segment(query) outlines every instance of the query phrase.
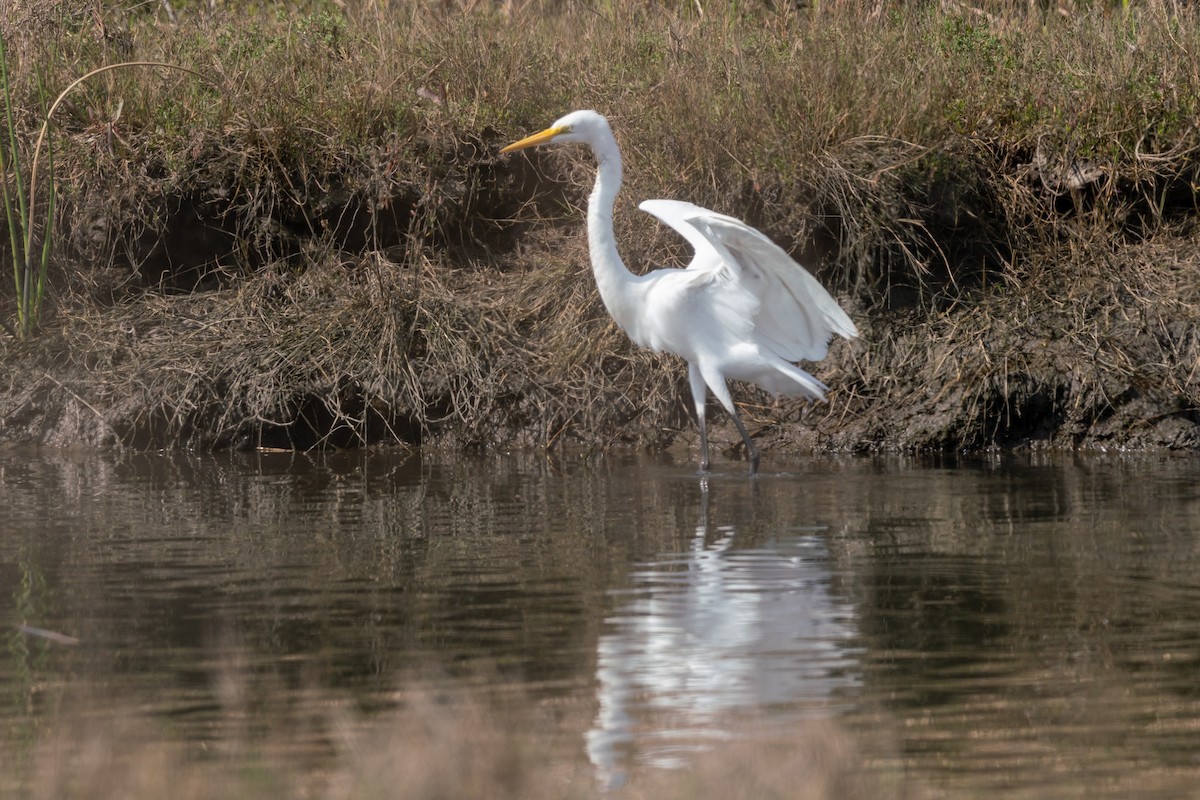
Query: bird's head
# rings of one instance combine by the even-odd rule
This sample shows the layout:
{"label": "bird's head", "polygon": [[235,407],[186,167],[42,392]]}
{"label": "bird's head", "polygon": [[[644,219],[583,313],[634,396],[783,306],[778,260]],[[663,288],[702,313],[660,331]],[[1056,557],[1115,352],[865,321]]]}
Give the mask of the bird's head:
{"label": "bird's head", "polygon": [[543,144],[577,142],[592,145],[594,149],[598,144],[613,137],[606,118],[593,110],[581,110],[565,115],[546,129],[504,147],[500,152],[507,153]]}

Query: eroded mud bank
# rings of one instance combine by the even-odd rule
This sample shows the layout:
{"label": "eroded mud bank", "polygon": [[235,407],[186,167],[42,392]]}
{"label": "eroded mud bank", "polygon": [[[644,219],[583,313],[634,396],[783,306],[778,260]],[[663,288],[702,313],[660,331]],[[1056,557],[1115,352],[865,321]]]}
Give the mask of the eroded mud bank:
{"label": "eroded mud bank", "polygon": [[[76,206],[60,223],[75,284],[35,338],[1,343],[0,434],[7,440],[131,447],[338,447],[382,444],[549,447],[565,441],[663,446],[694,439],[682,362],[635,350],[606,317],[589,274],[581,212],[591,174],[587,161],[566,153],[528,159],[496,156],[503,135],[488,129],[426,152],[425,185],[385,174],[387,149],[352,158],[337,172],[230,194],[223,169],[200,170],[183,192],[139,198],[137,219],[120,216],[130,186],[115,186],[105,207]],[[893,169],[887,206],[838,207],[828,174],[825,193],[749,184],[721,210],[746,216],[793,250],[837,291],[863,331],[811,370],[833,388],[828,404],[778,403],[744,386],[736,389],[765,448],[868,452],[882,450],[975,450],[997,447],[1200,449],[1200,241],[1195,198],[1175,185],[1126,185],[1122,220],[1103,227],[1086,215],[1099,186],[1060,187],[1036,171],[1036,158],[959,143],[921,157],[938,169]],[[618,234],[635,269],[670,259],[678,244],[628,203],[618,208]],[[888,159],[913,160],[889,145],[865,158],[857,149],[837,163],[875,170]],[[1023,202],[1040,204],[1036,220],[999,187],[1021,184]],[[1146,196],[1160,198],[1154,231],[1145,231]]]}

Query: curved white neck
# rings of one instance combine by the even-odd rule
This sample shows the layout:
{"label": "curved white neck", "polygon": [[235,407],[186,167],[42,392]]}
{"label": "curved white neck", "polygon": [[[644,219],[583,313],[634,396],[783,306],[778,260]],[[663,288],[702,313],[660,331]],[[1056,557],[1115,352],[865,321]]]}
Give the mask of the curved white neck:
{"label": "curved white neck", "polygon": [[598,164],[597,178],[589,200],[587,217],[589,247],[594,276],[604,305],[616,322],[632,334],[636,326],[635,316],[638,306],[633,295],[639,279],[626,268],[617,250],[613,225],[613,207],[622,182],[622,163],[616,141],[610,137],[592,145]]}

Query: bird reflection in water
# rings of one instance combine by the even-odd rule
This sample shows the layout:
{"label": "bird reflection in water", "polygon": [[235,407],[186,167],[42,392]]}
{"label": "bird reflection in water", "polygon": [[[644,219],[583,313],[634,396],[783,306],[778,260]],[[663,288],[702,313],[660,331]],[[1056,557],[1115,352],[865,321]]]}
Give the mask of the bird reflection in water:
{"label": "bird reflection in water", "polygon": [[668,554],[633,568],[629,588],[617,591],[621,601],[598,644],[597,673],[599,710],[585,746],[603,786],[612,790],[623,785],[634,762],[660,767],[682,767],[690,757],[731,736],[728,723],[735,716],[770,712],[782,724],[830,714],[838,695],[859,683],[853,654],[854,612],[851,605],[832,594],[828,550],[818,528],[782,531],[754,546],[739,547],[735,524],[710,524],[708,480],[702,479],[699,489],[699,520],[686,551]]}

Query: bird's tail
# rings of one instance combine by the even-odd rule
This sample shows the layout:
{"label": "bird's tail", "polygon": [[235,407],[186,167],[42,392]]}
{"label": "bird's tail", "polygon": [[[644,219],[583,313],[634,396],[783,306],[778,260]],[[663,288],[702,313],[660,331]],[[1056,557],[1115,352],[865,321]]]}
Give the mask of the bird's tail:
{"label": "bird's tail", "polygon": [[780,359],[769,374],[760,376],[754,382],[773,394],[791,397],[803,397],[814,400],[825,401],[828,387],[804,370],[786,361]]}

